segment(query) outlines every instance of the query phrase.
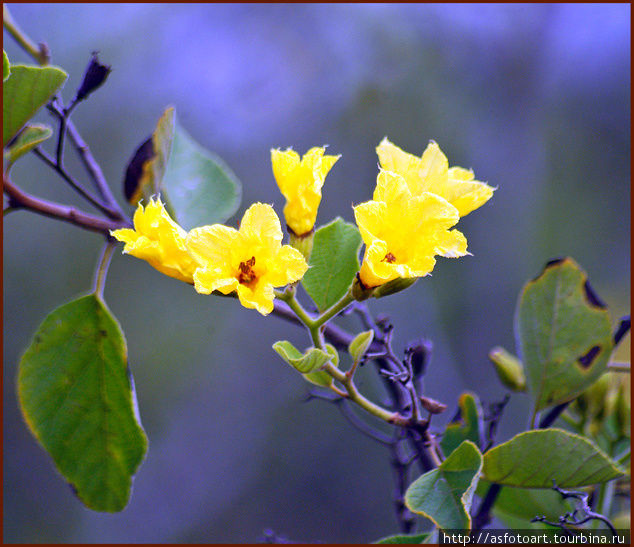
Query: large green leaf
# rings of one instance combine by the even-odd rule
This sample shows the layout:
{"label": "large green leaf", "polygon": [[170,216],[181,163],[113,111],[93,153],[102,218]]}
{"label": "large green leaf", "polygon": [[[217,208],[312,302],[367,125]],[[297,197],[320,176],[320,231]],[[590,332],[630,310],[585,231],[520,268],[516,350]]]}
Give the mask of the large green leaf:
{"label": "large green leaf", "polygon": [[549,262],[542,274],[526,285],[521,295],[516,316],[516,332],[520,354],[526,371],[530,390],[535,400],[535,410],[572,400],[593,383],[605,370],[613,347],[610,318],[607,311],[589,286],[586,275],[571,258]]}
{"label": "large green leaf", "polygon": [[126,344],[119,325],[100,298],[91,294],[57,308],[42,323],[20,363],[18,379],[18,393],[23,415],[31,431],[52,457],[59,471],[69,482],[84,504],[93,510],[113,512],[122,510],[128,502],[132,479],[147,450],[147,440],[139,422],[132,377],[128,368]]}
{"label": "large green leaf", "polygon": [[477,447],[471,441],[464,441],[439,467],[424,474],[411,484],[405,493],[405,504],[412,512],[424,515],[429,518],[441,529],[471,529],[471,518],[469,514],[473,496],[478,480],[478,476],[482,468],[482,455]]}
{"label": "large green leaf", "polygon": [[49,126],[41,124],[28,124],[19,134],[8,150],[7,158],[9,163],[12,164],[19,158],[52,136],[52,130]]}
{"label": "large green leaf", "polygon": [[440,444],[444,454],[447,456],[453,452],[464,440],[469,440],[479,447],[482,446],[483,434],[483,414],[480,402],[476,394],[464,393],[458,399],[460,414],[457,422],[452,422],[447,425]]}
{"label": "large green leaf", "polygon": [[309,262],[309,268],[302,280],[302,284],[319,309],[323,311],[333,305],[346,294],[359,268],[358,254],[362,241],[357,227],[338,218],[331,223],[320,228],[314,235],[313,247]]}
{"label": "large green leaf", "polygon": [[40,108],[46,104],[66,80],[67,74],[62,70],[56,67],[38,67],[13,64],[11,68],[11,73],[9,77],[3,84],[3,147],[11,140],[24,125]]}
{"label": "large green leaf", "polygon": [[162,188],[178,222],[187,230],[199,226],[224,222],[236,212],[241,198],[241,184],[237,177],[221,159],[195,142],[189,134],[177,123],[175,129],[173,145],[169,162],[163,179]]}
{"label": "large green leaf", "polygon": [[594,444],[585,438],[560,429],[552,428],[524,432],[517,435],[510,440],[484,453],[483,477],[488,481],[509,486],[531,488],[552,488],[554,484],[563,488],[579,487],[606,482],[624,475],[624,471]]}

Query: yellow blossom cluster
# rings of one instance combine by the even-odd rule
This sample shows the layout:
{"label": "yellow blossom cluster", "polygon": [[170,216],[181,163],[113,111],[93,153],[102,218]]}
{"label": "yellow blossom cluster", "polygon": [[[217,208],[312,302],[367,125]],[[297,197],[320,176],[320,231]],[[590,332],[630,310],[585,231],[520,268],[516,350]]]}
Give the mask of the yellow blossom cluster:
{"label": "yellow blossom cluster", "polygon": [[[435,142],[431,142],[420,158],[405,152],[385,139],[376,148],[381,166],[372,200],[353,207],[355,218],[366,248],[358,278],[366,289],[377,287],[397,278],[409,279],[428,275],[435,266],[435,256],[457,257],[467,255],[467,240],[462,233],[452,228],[460,218],[482,205],[492,196],[494,188],[475,180],[473,172],[459,167],[449,167],[447,159]],[[124,252],[145,260],[162,273],[193,285],[198,293],[207,294],[217,291],[226,295],[235,292],[243,305],[265,315],[273,311],[274,289],[301,280],[308,267],[305,257],[292,245],[282,245],[283,235],[279,219],[270,205],[256,203],[247,209],[238,229],[218,224],[196,228],[187,232],[170,217],[161,201],[151,199],[147,206],[139,205],[134,215],[134,229],[121,229],[112,232],[113,237],[125,243]],[[296,243],[312,233],[321,199],[321,192],[326,176],[339,157],[325,155],[325,147],[313,147],[302,158],[293,150],[271,149],[273,174],[286,202],[284,213],[287,226]]]}
{"label": "yellow blossom cluster", "polygon": [[376,287],[398,278],[413,278],[428,275],[435,267],[435,256],[458,257],[468,254],[466,239],[462,233],[452,228],[460,218],[484,204],[492,195],[495,188],[474,179],[474,172],[458,167],[449,168],[447,159],[435,142],[430,143],[420,158],[405,152],[385,138],[376,149],[381,167],[372,200],[354,207],[355,218],[366,248],[359,276],[364,288]]}

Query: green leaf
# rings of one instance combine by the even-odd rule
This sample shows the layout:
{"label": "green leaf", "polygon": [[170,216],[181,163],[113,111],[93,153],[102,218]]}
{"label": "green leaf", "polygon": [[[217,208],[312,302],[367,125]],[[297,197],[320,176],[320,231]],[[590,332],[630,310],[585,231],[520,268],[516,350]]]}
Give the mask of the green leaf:
{"label": "green leaf", "polygon": [[241,198],[241,184],[237,177],[221,159],[201,146],[177,123],[175,129],[174,140],[169,163],[163,181],[162,188],[178,222],[187,230],[199,226],[224,222],[236,212]]}
{"label": "green leaf", "polygon": [[29,124],[22,130],[8,150],[8,163],[11,164],[28,152],[52,136],[52,130],[49,126],[40,124]]}
{"label": "green leaf", "polygon": [[462,443],[439,467],[424,474],[411,484],[405,493],[405,504],[412,512],[423,515],[432,520],[436,526],[442,529],[459,529],[466,530],[471,528],[471,518],[469,514],[473,496],[482,466],[482,455],[477,447],[471,442],[467,440]]}
{"label": "green leaf", "polygon": [[326,372],[317,370],[319,371],[303,374],[304,378],[309,382],[320,387],[328,388],[333,382],[333,378]]}
{"label": "green leaf", "polygon": [[375,544],[420,544],[427,539],[430,533],[420,533],[422,534],[401,535],[397,535],[389,536],[373,542]]}
{"label": "green leaf", "polygon": [[562,488],[579,487],[606,482],[624,475],[624,471],[595,445],[587,439],[560,429],[553,429],[532,430],[518,434],[510,440],[484,453],[483,476],[486,480],[508,486],[532,488],[552,488],[553,483]]}
{"label": "green leaf", "polygon": [[535,400],[535,411],[568,401],[579,395],[605,371],[613,347],[610,318],[607,311],[589,286],[586,275],[571,258],[549,262],[540,276],[526,285],[519,301],[516,317],[516,332],[520,354],[526,370],[530,390]]}
{"label": "green leaf", "polygon": [[483,414],[480,402],[477,395],[469,393],[463,393],[459,398],[458,402],[460,411],[460,417],[457,422],[452,422],[447,425],[440,444],[444,454],[448,456],[465,440],[469,440],[479,447],[482,446],[483,432]]}
{"label": "green leaf", "polygon": [[38,67],[19,65],[11,65],[11,75],[3,85],[3,147],[11,140],[24,125],[60,88],[67,78],[67,74],[62,70],[53,66],[43,67]]}
{"label": "green leaf", "polygon": [[[329,387],[333,382],[333,378],[326,371],[318,370],[314,372],[303,374],[305,380],[321,387]],[[330,344],[325,344],[325,347],[331,358],[332,364],[336,367],[339,363],[339,356],[335,347]]]}
{"label": "green leaf", "polygon": [[[540,489],[512,488],[502,487],[498,495],[492,510],[494,516],[502,521],[508,526],[515,529],[533,528],[540,529],[547,526],[540,522],[530,523],[531,519],[537,516],[544,516],[552,522],[557,522],[558,518],[575,508],[558,493],[551,489]],[[488,481],[480,480],[476,492],[477,496],[484,497],[491,485]]]}
{"label": "green leaf", "polygon": [[362,241],[357,227],[338,218],[329,224],[318,229],[314,236],[313,247],[309,262],[309,268],[302,280],[303,286],[320,311],[326,310],[342,298],[348,290],[359,268],[358,254]]}
{"label": "green leaf", "polygon": [[7,80],[11,73],[10,64],[8,57],[5,51],[3,49],[3,82]]}
{"label": "green leaf", "polygon": [[354,361],[357,362],[364,356],[366,352],[373,340],[374,336],[374,330],[369,330],[360,333],[355,337],[349,345],[348,350]]}
{"label": "green leaf", "polygon": [[314,372],[322,368],[325,364],[333,359],[332,355],[320,349],[314,348],[310,348],[303,354],[288,341],[277,341],[272,347],[283,359],[300,373],[305,374]]}
{"label": "green leaf", "polygon": [[20,362],[18,377],[18,395],[25,420],[33,434],[52,457],[59,471],[69,482],[83,503],[92,510],[113,512],[122,510],[129,500],[132,478],[147,451],[147,441],[139,420],[133,381],[127,363],[126,343],[119,325],[100,298],[91,294],[57,308],[44,320]]}

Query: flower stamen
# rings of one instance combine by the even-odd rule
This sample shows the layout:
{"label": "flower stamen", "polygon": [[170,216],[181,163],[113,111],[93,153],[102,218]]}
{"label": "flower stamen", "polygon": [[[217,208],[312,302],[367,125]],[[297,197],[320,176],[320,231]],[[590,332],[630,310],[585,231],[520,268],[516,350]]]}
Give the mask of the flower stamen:
{"label": "flower stamen", "polygon": [[248,285],[254,281],[257,277],[255,273],[252,269],[255,264],[256,260],[253,255],[250,259],[240,263],[239,266],[240,273],[238,274],[238,278],[239,283],[244,285]]}
{"label": "flower stamen", "polygon": [[384,262],[384,261],[390,263],[390,264],[395,262],[396,261],[396,257],[390,252],[389,251],[381,261]]}

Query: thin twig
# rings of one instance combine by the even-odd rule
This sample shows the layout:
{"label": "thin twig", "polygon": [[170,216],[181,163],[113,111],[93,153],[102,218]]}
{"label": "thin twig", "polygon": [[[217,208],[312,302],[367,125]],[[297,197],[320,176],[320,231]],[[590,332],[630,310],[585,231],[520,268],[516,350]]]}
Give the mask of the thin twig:
{"label": "thin twig", "polygon": [[34,154],[43,161],[57,173],[80,195],[98,209],[111,218],[116,219],[120,218],[118,214],[100,201],[86,190],[70,175],[57,162],[42,150],[36,147],[33,151]]}
{"label": "thin twig", "polygon": [[[116,211],[120,218],[125,218],[125,214],[114,197],[99,165],[95,159],[88,145],[83,139],[71,120],[68,120],[66,124],[66,130],[83,164],[94,183],[99,193],[113,211]],[[47,106],[51,112],[60,118],[64,115],[58,106],[54,101]]]}

